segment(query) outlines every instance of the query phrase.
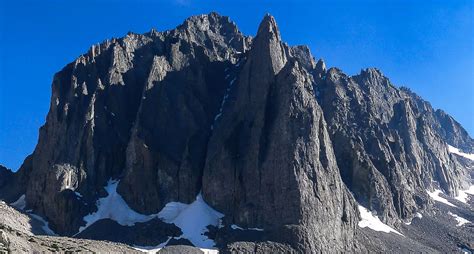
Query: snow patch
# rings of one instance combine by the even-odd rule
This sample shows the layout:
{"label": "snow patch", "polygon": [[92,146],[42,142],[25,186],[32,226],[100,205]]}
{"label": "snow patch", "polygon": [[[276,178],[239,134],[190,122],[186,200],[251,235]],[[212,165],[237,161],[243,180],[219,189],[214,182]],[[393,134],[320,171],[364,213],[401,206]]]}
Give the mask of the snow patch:
{"label": "snow patch", "polygon": [[[169,237],[166,241],[154,247],[150,246],[133,246],[133,248],[144,253],[147,253],[154,254],[158,252],[167,245],[167,244],[172,238],[173,237]],[[219,252],[218,250],[214,249],[199,248],[200,250],[206,254],[218,254]]]}
{"label": "snow patch", "polygon": [[244,230],[244,229],[234,224],[232,224],[231,227],[232,229],[237,230]]}
{"label": "snow patch", "polygon": [[24,210],[26,206],[26,195],[24,194],[22,195],[14,202],[10,204],[11,206],[20,210]]}
{"label": "snow patch", "polygon": [[212,249],[200,248],[199,249],[205,253],[203,254],[217,254],[220,252],[216,249]]}
{"label": "snow patch", "polygon": [[440,202],[448,205],[454,207],[458,207],[456,206],[448,201],[448,200],[439,196],[440,193],[444,193],[441,190],[437,189],[436,189],[432,192],[431,192],[427,190],[428,195],[434,200],[438,202]]}
{"label": "snow patch", "polygon": [[[225,104],[229,96],[229,93],[233,85],[236,80],[236,77],[234,77],[229,83],[227,87],[226,91],[223,98],[221,102],[221,105],[218,112],[214,118],[214,120],[210,128],[212,131],[214,128],[214,126],[218,120],[222,115],[224,107]],[[227,80],[232,75],[228,74],[227,74],[225,78]]]}
{"label": "snow patch", "polygon": [[404,235],[400,233],[396,230],[387,225],[380,221],[378,217],[374,215],[368,210],[365,207],[358,205],[359,211],[361,215],[361,221],[359,221],[358,226],[362,228],[368,227],[369,228],[376,231],[379,231],[387,233],[393,232],[402,236]]}
{"label": "snow patch", "polygon": [[470,221],[457,215],[450,212],[447,213],[450,215],[458,222],[456,226],[458,226],[458,227],[468,223],[470,223]]}
{"label": "snow patch", "polygon": [[117,188],[119,181],[110,179],[105,189],[109,195],[99,199],[96,204],[97,206],[97,211],[86,216],[82,219],[86,222],[86,225],[79,228],[79,233],[97,221],[103,219],[110,219],[115,221],[123,226],[132,226],[139,222],[145,222],[155,218],[157,214],[148,215],[144,215],[136,212],[130,208],[123,198],[117,192]]}
{"label": "snow patch", "polygon": [[421,219],[423,217],[421,213],[417,212],[412,220],[408,221],[410,222],[405,222],[406,225],[411,225],[412,222],[414,218],[418,218]]}
{"label": "snow patch", "polygon": [[155,253],[161,250],[162,248],[166,246],[168,242],[173,238],[171,237],[169,237],[166,241],[156,246],[133,246],[133,248],[139,251],[146,253]]}
{"label": "snow patch", "polygon": [[32,213],[29,213],[30,216],[35,219],[43,223],[43,226],[41,227],[45,234],[53,236],[58,236],[49,226],[49,222],[44,219],[40,216]]}
{"label": "snow patch", "polygon": [[223,112],[220,112],[215,116],[214,121],[216,121],[221,117],[222,113]]}
{"label": "snow patch", "polygon": [[458,196],[454,198],[461,202],[467,204],[468,198],[469,200],[469,195],[467,194],[474,195],[474,185],[471,185],[469,189],[465,190],[460,190]]}
{"label": "snow patch", "polygon": [[461,250],[463,254],[472,254],[473,252],[468,249],[464,247],[461,247],[460,250]]}
{"label": "snow patch", "polygon": [[79,199],[83,198],[82,194],[76,191],[74,191],[74,195],[75,194],[77,199],[79,200]]}
{"label": "snow patch", "polygon": [[170,202],[158,213],[158,217],[165,222],[174,224],[182,230],[183,234],[178,238],[186,238],[195,246],[201,248],[210,249],[214,247],[215,243],[204,234],[208,231],[207,226],[211,225],[215,226],[219,226],[221,222],[221,219],[224,215],[218,212],[208,205],[203,199],[201,194],[199,194],[194,202],[190,204],[186,204],[178,202]]}
{"label": "snow patch", "polygon": [[463,152],[458,148],[454,147],[450,145],[448,145],[448,151],[451,153],[453,153],[466,158],[474,161],[474,154],[468,154]]}
{"label": "snow patch", "polygon": [[245,229],[241,227],[236,225],[237,224],[232,224],[231,227],[232,229],[237,230],[247,230],[260,231],[264,231],[264,229],[258,228],[249,228]]}

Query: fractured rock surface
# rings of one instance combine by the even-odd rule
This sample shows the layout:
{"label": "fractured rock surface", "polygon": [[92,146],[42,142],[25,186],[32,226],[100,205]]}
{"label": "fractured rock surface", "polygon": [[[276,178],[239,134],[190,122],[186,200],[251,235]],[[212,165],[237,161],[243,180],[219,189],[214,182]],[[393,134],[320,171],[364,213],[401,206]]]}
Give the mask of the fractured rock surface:
{"label": "fractured rock surface", "polygon": [[[359,204],[375,212],[384,223],[400,230],[402,221],[410,220],[420,211],[429,210],[433,203],[426,192],[438,189],[453,197],[473,184],[471,178],[473,162],[449,152],[448,144],[468,153],[474,153],[474,141],[453,118],[440,110],[434,110],[430,104],[406,88],[396,88],[378,69],[367,69],[351,77],[336,68],[327,69],[323,60],[316,61],[306,46],[290,46],[283,42],[274,18],[268,14],[264,17],[254,38],[243,35],[229,18],[212,13],[191,17],[175,29],[163,32],[133,33],[92,46],[88,52],[66,66],[54,76],[50,108],[33,154],[27,157],[17,174],[0,167],[0,198],[12,203],[25,194],[27,208],[49,221],[49,226],[60,235],[73,236],[85,224],[83,217],[97,210],[96,201],[108,194],[103,190],[110,179],[120,180],[117,191],[129,207],[138,213],[148,215],[158,214],[169,202],[192,203],[200,191],[207,204],[225,215],[222,222],[225,228],[235,224],[241,227],[263,229],[259,241],[232,236],[232,231],[216,230],[214,238],[225,251],[338,252],[373,250],[354,243],[370,234],[358,235]],[[101,220],[95,227],[120,231],[127,239],[108,238],[95,232],[93,226],[83,233],[84,237],[120,241],[130,244],[138,238],[144,244],[157,244],[111,221]],[[155,221],[156,230],[149,229],[149,224],[139,224],[136,228],[151,230],[163,240],[166,234],[179,235],[176,230]],[[410,248],[418,249],[419,245],[410,242]]]}

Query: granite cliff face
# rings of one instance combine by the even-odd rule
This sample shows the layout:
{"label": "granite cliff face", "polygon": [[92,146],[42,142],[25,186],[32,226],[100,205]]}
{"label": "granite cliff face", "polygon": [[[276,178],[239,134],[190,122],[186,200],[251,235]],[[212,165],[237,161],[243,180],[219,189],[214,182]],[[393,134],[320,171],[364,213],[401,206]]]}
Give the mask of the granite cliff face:
{"label": "granite cliff face", "polygon": [[321,108],[316,101],[312,83],[312,77],[298,60],[292,48],[282,43],[275,21],[271,16],[266,16],[262,22],[250,50],[241,61],[237,70],[229,70],[229,93],[225,95],[222,114],[216,120],[213,133],[209,142],[208,153],[204,170],[203,187],[204,197],[216,208],[224,213],[229,224],[236,224],[251,228],[255,227],[268,229],[283,236],[280,241],[295,245],[297,249],[307,252],[317,252],[330,249],[341,251],[347,249],[351,241],[357,217],[351,195],[341,181]]}
{"label": "granite cliff face", "polygon": [[25,193],[27,207],[47,219],[54,230],[61,235],[73,235],[85,224],[83,217],[96,210],[96,200],[107,195],[103,188],[111,178],[120,180],[117,190],[129,207],[141,214],[157,214],[170,202],[191,203],[200,192],[206,202],[224,215],[223,224],[265,229],[265,241],[271,242],[267,250],[281,247],[300,252],[349,251],[354,249],[353,241],[359,216],[357,203],[378,213],[383,222],[395,227],[431,205],[427,192],[439,187],[452,197],[470,185],[470,162],[449,153],[448,144],[470,152],[474,151],[474,142],[456,121],[441,110],[434,110],[430,105],[408,89],[395,87],[378,69],[365,69],[359,75],[349,76],[335,68],[327,69],[322,59],[316,62],[306,46],[288,46],[282,41],[275,19],[268,15],[264,17],[254,38],[243,35],[229,18],[213,13],[189,18],[174,30],[141,34],[130,33],[123,38],[109,40],[97,45],[55,75],[52,86],[51,106],[34,153],[27,158],[18,173],[12,174],[0,168],[0,196],[12,202]]}
{"label": "granite cliff face", "polygon": [[365,69],[358,75],[350,77],[333,67],[324,74],[316,86],[319,101],[325,114],[342,178],[354,194],[358,202],[381,213],[384,219],[391,224],[396,224],[399,218],[411,218],[419,210],[426,206],[429,200],[426,189],[439,188],[454,196],[459,188],[467,188],[469,176],[465,166],[459,164],[454,155],[450,155],[446,142],[450,143],[457,139],[464,140],[462,144],[471,147],[472,139],[456,134],[465,132],[450,116],[446,117],[455,131],[441,127],[445,123],[438,120],[438,111],[435,112],[429,104],[408,90],[395,88],[385,76],[377,69]]}

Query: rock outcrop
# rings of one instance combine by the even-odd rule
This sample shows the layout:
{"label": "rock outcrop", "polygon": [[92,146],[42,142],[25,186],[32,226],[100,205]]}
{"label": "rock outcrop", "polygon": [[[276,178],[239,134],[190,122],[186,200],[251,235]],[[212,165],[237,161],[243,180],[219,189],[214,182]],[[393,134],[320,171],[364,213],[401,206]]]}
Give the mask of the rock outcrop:
{"label": "rock outcrop", "polygon": [[310,74],[300,65],[288,46],[282,43],[275,21],[271,16],[266,16],[262,22],[250,50],[237,74],[230,71],[229,82],[232,86],[226,98],[222,115],[217,120],[210,140],[203,182],[203,195],[208,202],[226,215],[227,223],[274,231],[275,235],[283,235],[288,244],[303,252],[317,252],[330,249],[343,251],[350,243],[357,218],[351,196],[342,184],[321,108],[316,101]]}
{"label": "rock outcrop", "polygon": [[468,170],[449,153],[446,143],[454,143],[469,147],[471,140],[463,129],[448,116],[445,117],[453,128],[443,128],[448,123],[440,122],[438,117],[439,111],[434,111],[428,103],[406,89],[397,89],[378,69],[367,69],[355,76],[348,76],[335,68],[330,68],[317,83],[318,100],[322,106],[329,129],[340,171],[344,181],[354,194],[358,202],[378,212],[388,224],[396,225],[399,218],[412,218],[416,211],[425,207],[429,201],[427,190],[439,188],[452,195],[456,195],[458,190],[468,186],[469,180]]}
{"label": "rock outcrop", "polygon": [[11,179],[12,179],[14,174],[13,173],[12,171],[1,165],[0,166],[0,189],[4,186],[8,184]]}
{"label": "rock outcrop", "polygon": [[30,215],[22,213],[0,201],[0,253],[80,253],[84,252],[89,253],[93,252],[120,253],[142,253],[124,244],[108,242],[53,236],[46,236],[41,226],[41,221]]}
{"label": "rock outcrop", "polygon": [[[15,175],[0,167],[0,197],[12,203],[25,193],[27,208],[44,217],[52,229],[62,235],[74,235],[85,223],[84,216],[97,210],[96,201],[106,195],[104,188],[109,179],[119,179],[118,193],[129,207],[139,213],[149,215],[157,214],[171,201],[191,203],[200,192],[207,203],[224,215],[222,227],[236,226],[262,229],[262,241],[257,242],[216,235],[220,239],[237,239],[223,244],[228,251],[239,250],[318,252],[349,252],[353,250],[358,218],[357,203],[377,212],[383,221],[394,227],[432,204],[426,191],[439,187],[452,197],[470,184],[470,165],[448,152],[448,144],[470,152],[474,151],[474,141],[453,118],[440,110],[434,110],[428,103],[406,88],[396,88],[378,69],[365,69],[359,75],[349,76],[334,67],[327,70],[323,60],[316,61],[306,46],[288,46],[281,39],[280,32],[273,17],[267,14],[260,25],[255,38],[243,35],[229,18],[211,13],[188,18],[182,25],[170,31],[139,34],[130,33],[123,38],[115,38],[91,47],[88,52],[66,66],[54,76],[50,108],[36,147]],[[115,228],[128,235],[127,242],[140,237],[112,221],[101,220],[96,226]],[[90,228],[82,234],[93,238],[97,233]]]}

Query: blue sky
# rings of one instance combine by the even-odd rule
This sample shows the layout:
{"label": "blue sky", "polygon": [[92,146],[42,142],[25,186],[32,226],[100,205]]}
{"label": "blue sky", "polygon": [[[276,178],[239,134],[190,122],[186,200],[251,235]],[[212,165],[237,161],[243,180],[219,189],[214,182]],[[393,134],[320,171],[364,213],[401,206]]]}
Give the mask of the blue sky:
{"label": "blue sky", "polygon": [[24,158],[33,151],[38,139],[38,129],[44,122],[48,110],[51,90],[51,81],[54,73],[83,53],[92,45],[108,38],[124,36],[128,31],[142,33],[154,28],[162,30],[174,28],[188,16],[216,11],[223,15],[230,16],[245,34],[254,35],[261,19],[266,12],[274,15],[280,28],[283,39],[291,45],[308,44],[316,58],[324,58],[328,66],[335,66],[352,75],[367,67],[377,67],[397,85],[407,86],[432,103],[435,108],[441,108],[452,115],[473,135],[474,131],[474,17],[472,0],[438,1],[282,1],[179,0],[159,1],[144,0],[126,1],[117,0],[101,1],[82,0],[78,1],[56,0],[28,1],[21,0],[9,1],[0,0],[0,163],[14,170],[20,166]]}

